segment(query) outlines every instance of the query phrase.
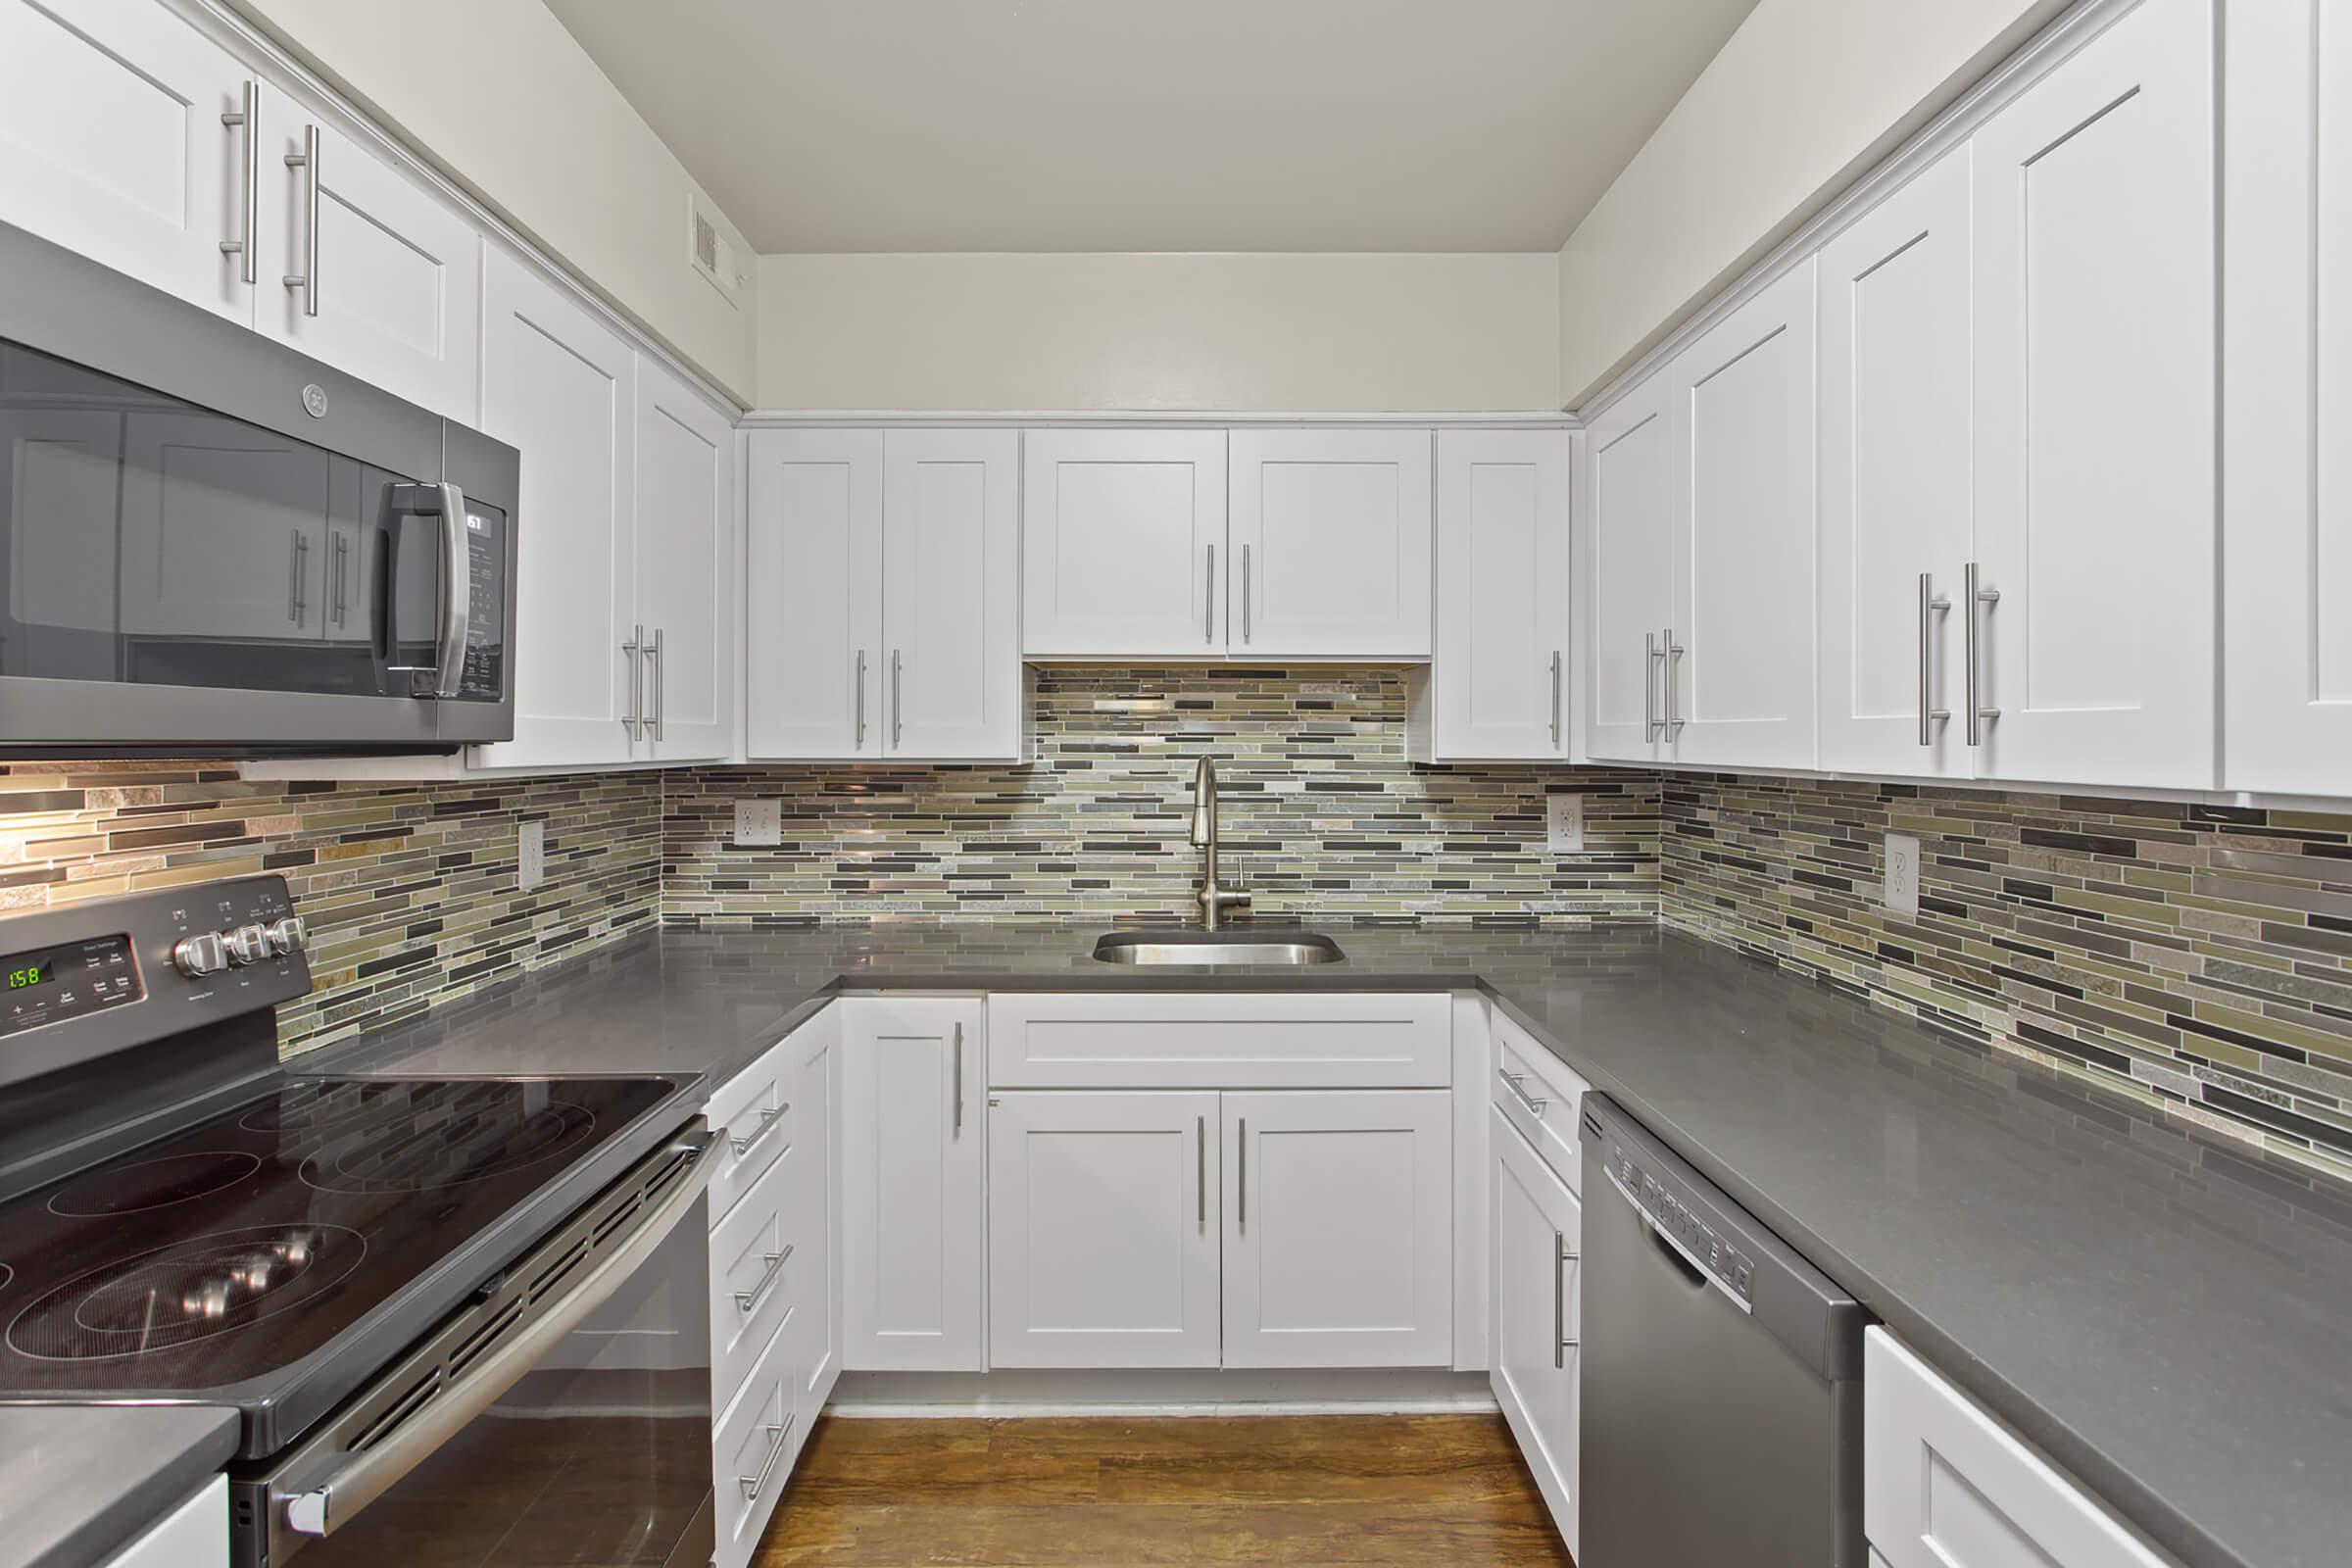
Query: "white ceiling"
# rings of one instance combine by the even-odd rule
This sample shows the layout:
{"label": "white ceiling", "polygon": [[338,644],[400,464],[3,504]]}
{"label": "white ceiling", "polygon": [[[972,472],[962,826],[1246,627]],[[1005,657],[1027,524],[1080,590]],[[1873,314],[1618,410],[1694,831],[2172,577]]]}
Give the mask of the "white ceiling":
{"label": "white ceiling", "polygon": [[1507,251],[1556,248],[1756,2],[1749,0],[572,0],[548,3],[760,251]]}

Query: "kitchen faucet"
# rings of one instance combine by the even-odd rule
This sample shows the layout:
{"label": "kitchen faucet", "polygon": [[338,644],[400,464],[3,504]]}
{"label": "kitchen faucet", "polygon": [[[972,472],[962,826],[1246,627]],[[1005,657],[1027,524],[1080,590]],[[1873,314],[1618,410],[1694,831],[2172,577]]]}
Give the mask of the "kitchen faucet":
{"label": "kitchen faucet", "polygon": [[1201,929],[1212,931],[1220,929],[1226,909],[1248,907],[1251,895],[1246,890],[1219,886],[1217,858],[1218,848],[1216,776],[1213,760],[1205,756],[1199,760],[1195,776],[1191,843],[1203,849],[1202,876],[1197,899],[1200,907]]}

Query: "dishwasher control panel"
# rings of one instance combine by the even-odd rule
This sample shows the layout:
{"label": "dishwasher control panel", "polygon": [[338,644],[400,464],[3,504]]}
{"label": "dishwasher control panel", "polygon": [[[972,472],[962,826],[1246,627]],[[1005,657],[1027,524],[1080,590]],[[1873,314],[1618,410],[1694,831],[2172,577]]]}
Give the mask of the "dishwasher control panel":
{"label": "dishwasher control panel", "polygon": [[1679,1184],[1662,1181],[1642,1156],[1618,1137],[1606,1137],[1604,1168],[1611,1181],[1660,1235],[1739,1304],[1752,1311],[1756,1259],[1736,1243],[1692,1196],[1678,1191]]}

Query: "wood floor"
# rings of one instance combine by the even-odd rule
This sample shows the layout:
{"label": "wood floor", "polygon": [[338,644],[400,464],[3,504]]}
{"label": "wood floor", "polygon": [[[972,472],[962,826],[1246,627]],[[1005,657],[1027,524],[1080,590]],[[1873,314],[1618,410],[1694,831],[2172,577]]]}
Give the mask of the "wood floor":
{"label": "wood floor", "polygon": [[1161,1568],[1171,1565],[1281,1564],[1288,1568],[1350,1568],[1406,1564],[1473,1568],[1574,1568],[1498,1415],[992,1419],[823,1419],[814,1431],[755,1561],[756,1568],[892,1568],[928,1563],[982,1568]]}

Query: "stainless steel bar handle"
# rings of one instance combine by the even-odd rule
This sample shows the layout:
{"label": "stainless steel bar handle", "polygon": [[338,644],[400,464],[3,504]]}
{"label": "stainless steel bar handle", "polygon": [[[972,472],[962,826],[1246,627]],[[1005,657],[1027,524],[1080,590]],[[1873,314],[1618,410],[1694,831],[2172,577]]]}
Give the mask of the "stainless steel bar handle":
{"label": "stainless steel bar handle", "polygon": [[1933,613],[1949,610],[1949,599],[1934,595],[1932,572],[1921,572],[1918,579],[1918,744],[1925,749],[1934,745],[1934,722],[1949,719],[1948,710],[1933,708],[1935,639],[1931,629]]}
{"label": "stainless steel bar handle", "polygon": [[787,1244],[780,1252],[761,1254],[765,1269],[760,1280],[750,1290],[733,1293],[739,1310],[749,1314],[774,1284],[795,1250],[792,1244]]}
{"label": "stainless steel bar handle", "polygon": [[1242,548],[1241,563],[1242,566],[1241,607],[1245,644],[1251,640],[1252,592],[1251,587],[1251,547],[1246,543]]}
{"label": "stainless steel bar handle", "polygon": [[1215,548],[1212,544],[1206,547],[1206,562],[1204,581],[1204,642],[1213,646],[1215,631],[1214,590],[1215,586]]}
{"label": "stainless steel bar handle", "polygon": [[1552,747],[1556,750],[1561,746],[1562,714],[1562,655],[1557,649],[1550,654],[1549,667],[1550,683],[1550,738]]}
{"label": "stainless steel bar handle", "polygon": [[631,740],[641,739],[642,662],[640,656],[643,644],[643,628],[641,624],[635,627],[632,638],[620,644],[628,674],[629,697],[627,710],[620,721]]}
{"label": "stainless steel bar handle", "polygon": [[1644,633],[1643,694],[1644,702],[1644,741],[1654,741],[1663,726],[1663,721],[1656,716],[1656,696],[1657,674],[1663,661],[1663,651],[1659,648],[1656,632]]}
{"label": "stainless steel bar handle", "polygon": [[458,484],[444,481],[430,488],[438,492],[444,548],[445,596],[439,632],[437,684],[433,695],[446,700],[461,696],[472,615],[472,559],[465,500]]}
{"label": "stainless steel bar handle", "polygon": [[1669,742],[1676,741],[1686,721],[1680,716],[1679,672],[1681,659],[1687,650],[1676,639],[1673,628],[1664,629],[1662,650],[1665,694],[1664,709],[1665,714],[1664,723],[1666,738]]}
{"label": "stainless steel bar handle", "polygon": [[1997,604],[2000,597],[1999,590],[1981,587],[1979,564],[1972,560],[1965,568],[1964,590],[1967,619],[1965,645],[1966,677],[1967,744],[1974,748],[1982,743],[1984,721],[1998,719],[1999,708],[1984,706],[1981,699],[1982,662],[1980,643],[1980,624],[1982,610]]}
{"label": "stainless steel bar handle", "polygon": [[901,650],[893,649],[891,656],[891,711],[892,745],[895,750],[903,743],[903,659]]}
{"label": "stainless steel bar handle", "polygon": [[305,214],[304,270],[300,273],[284,275],[284,287],[302,292],[305,315],[314,318],[319,315],[320,199],[320,161],[322,132],[316,123],[305,126],[305,153],[285,155],[284,162],[289,169],[302,169],[304,183],[303,205]]}
{"label": "stainless steel bar handle", "polygon": [[1565,1335],[1565,1280],[1567,1264],[1578,1260],[1580,1253],[1566,1249],[1564,1233],[1554,1231],[1555,1316],[1553,1338],[1555,1346],[1555,1369],[1565,1368],[1565,1349],[1579,1347],[1581,1340]]}
{"label": "stainless steel bar handle", "polygon": [[738,1136],[729,1131],[728,1140],[733,1153],[739,1159],[747,1155],[752,1149],[764,1139],[791,1109],[790,1102],[762,1109],[759,1114],[760,1126],[748,1136]]}
{"label": "stainless steel bar handle", "polygon": [[862,751],[866,729],[865,707],[865,681],[867,655],[861,648],[856,655],[854,683],[855,687],[855,749]]}
{"label": "stainless steel bar handle", "polygon": [[1498,1068],[1498,1075],[1515,1096],[1535,1115],[1540,1118],[1544,1116],[1548,1104],[1548,1099],[1532,1096],[1524,1086],[1524,1074],[1514,1074],[1506,1069]]}
{"label": "stainless steel bar handle", "polygon": [[1237,1227],[1246,1232],[1247,1220],[1247,1117],[1239,1119],[1237,1152]]}
{"label": "stainless steel bar handle", "polygon": [[1196,1141],[1198,1223],[1205,1228],[1205,1115],[1199,1115],[1196,1119]]}
{"label": "stainless steel bar handle", "polygon": [[220,241],[221,253],[239,256],[238,278],[248,286],[258,282],[260,153],[261,149],[260,108],[261,83],[249,77],[242,85],[241,110],[220,115],[221,123],[227,127],[243,127],[243,217],[239,239]]}
{"label": "stainless steel bar handle", "polygon": [[662,628],[655,627],[650,647],[643,650],[652,666],[653,700],[653,712],[648,724],[652,738],[657,742],[664,737],[665,694],[666,667],[664,654],[664,633]]}
{"label": "stainless steel bar handle", "polygon": [[303,619],[302,584],[305,544],[303,530],[298,526],[290,529],[288,612],[290,621],[299,626]]}
{"label": "stainless steel bar handle", "polygon": [[963,1024],[958,1020],[953,1027],[953,1058],[952,1073],[954,1081],[953,1119],[953,1132],[956,1137],[960,1137],[964,1114],[963,1057]]}
{"label": "stainless steel bar handle", "polygon": [[797,1417],[797,1411],[780,1425],[769,1425],[767,1429],[771,1439],[771,1448],[757,1476],[739,1476],[738,1482],[743,1491],[746,1501],[756,1501],[771,1476],[774,1468],[789,1445],[789,1434]]}

